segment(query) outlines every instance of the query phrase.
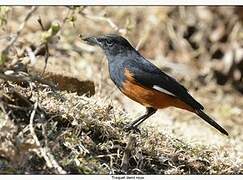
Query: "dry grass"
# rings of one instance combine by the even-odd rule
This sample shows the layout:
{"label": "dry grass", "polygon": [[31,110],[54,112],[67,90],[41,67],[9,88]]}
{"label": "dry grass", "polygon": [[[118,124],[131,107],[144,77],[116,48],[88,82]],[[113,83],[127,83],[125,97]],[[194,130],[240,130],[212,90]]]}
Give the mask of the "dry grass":
{"label": "dry grass", "polygon": [[[123,128],[130,118],[121,110],[115,108],[105,100],[95,96],[89,98],[65,92],[58,93],[54,93],[45,89],[40,89],[34,92],[29,102],[36,102],[38,98],[38,109],[33,122],[33,127],[41,147],[38,147],[34,141],[29,128],[29,118],[33,108],[20,109],[21,104],[11,104],[20,101],[14,94],[10,93],[12,88],[24,96],[28,95],[29,89],[14,86],[4,85],[5,97],[9,97],[13,102],[6,104],[6,100],[3,101],[3,105],[9,113],[7,118],[1,117],[1,139],[5,139],[1,145],[1,163],[3,164],[1,170],[2,173],[55,173],[55,167],[51,168],[46,164],[46,160],[40,152],[40,148],[44,148],[54,156],[53,160],[67,173],[94,174],[116,174],[120,173],[139,174],[238,174],[242,172],[241,162],[234,152],[229,152],[229,147],[225,146],[208,146],[188,141],[175,135],[154,129],[156,128],[143,128],[142,134],[134,134],[123,131]],[[132,147],[125,170],[122,168],[122,160],[125,153],[129,153],[125,150],[126,145],[131,137],[135,138],[135,143]],[[233,144],[232,139],[228,142]]]}

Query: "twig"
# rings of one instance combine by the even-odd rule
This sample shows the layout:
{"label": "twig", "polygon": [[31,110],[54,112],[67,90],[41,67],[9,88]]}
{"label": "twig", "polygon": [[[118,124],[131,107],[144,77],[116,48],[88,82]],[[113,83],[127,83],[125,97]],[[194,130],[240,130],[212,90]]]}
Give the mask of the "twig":
{"label": "twig", "polygon": [[41,27],[42,31],[45,31],[45,29],[42,22],[40,15],[37,20]]}
{"label": "twig", "polygon": [[62,169],[62,168],[57,162],[54,158],[52,154],[49,151],[48,153],[48,149],[46,146],[45,148],[41,147],[41,144],[34,130],[33,123],[34,118],[38,107],[38,101],[36,101],[34,105],[34,107],[32,112],[30,118],[29,126],[30,132],[36,144],[39,148],[39,150],[43,158],[45,159],[47,167],[49,168],[53,168],[58,172],[56,173],[62,174],[66,174],[66,171]]}
{"label": "twig", "polygon": [[92,20],[104,21],[108,23],[115,31],[119,31],[120,28],[110,19],[105,17],[100,16],[96,16],[88,15],[84,13],[83,14],[84,16]]}
{"label": "twig", "polygon": [[104,21],[108,23],[111,27],[111,28],[120,33],[125,29],[123,29],[119,28],[118,25],[117,25],[109,18],[103,16],[99,16],[89,15],[85,13],[82,11],[80,12],[79,13],[79,14],[89,19],[96,21]]}
{"label": "twig", "polygon": [[[50,57],[48,42],[46,42],[45,44],[44,42],[45,50],[46,50],[45,53],[45,62],[43,70],[44,71],[40,74],[43,76],[45,72],[47,66],[49,55]],[[45,29],[42,22],[41,17],[38,18],[38,23],[39,23],[42,29],[42,31],[45,31]]]}
{"label": "twig", "polygon": [[29,128],[31,134],[36,144],[40,149],[39,149],[41,153],[41,154],[46,161],[46,165],[50,168],[52,168],[52,164],[47,156],[44,148],[42,148],[37,136],[34,130],[33,123],[33,119],[34,121],[35,114],[37,110],[38,104],[38,102],[35,102],[33,110],[30,117]]}
{"label": "twig", "polygon": [[143,41],[143,38],[140,38],[138,43],[137,44],[135,49],[138,51],[139,50],[141,45],[142,45]]}
{"label": "twig", "polygon": [[69,7],[68,6],[68,11],[65,17],[62,22],[62,26],[65,24],[68,19],[69,15],[70,14],[72,9]]}
{"label": "twig", "polygon": [[47,65],[49,56],[50,56],[49,50],[48,43],[45,43],[45,47],[46,51],[45,56],[45,62],[42,74],[42,77],[44,75]]}
{"label": "twig", "polygon": [[52,83],[48,81],[37,76],[18,76],[10,74],[5,74],[0,71],[0,79],[2,79],[8,81],[19,82],[17,83],[25,82],[29,83],[30,82],[35,82],[35,81],[40,83],[43,84],[47,85],[53,89],[54,90],[58,88]]}
{"label": "twig", "polygon": [[27,107],[23,107],[11,104],[6,104],[6,106],[14,109],[25,111],[29,110],[31,109]]}
{"label": "twig", "polygon": [[142,32],[142,37],[140,38],[138,43],[135,49],[138,50],[142,47],[148,38],[150,34],[151,28],[151,26],[146,26],[143,33]]}
{"label": "twig", "polygon": [[27,14],[24,20],[24,21],[19,27],[16,33],[16,36],[13,38],[12,39],[2,52],[4,53],[8,53],[8,52],[10,48],[17,40],[19,36],[26,24],[26,23],[31,16],[37,9],[39,7],[33,6],[32,5],[31,9]]}
{"label": "twig", "polygon": [[129,164],[129,160],[131,156],[132,151],[135,147],[136,140],[136,136],[132,134],[129,137],[129,139],[126,147],[124,153],[122,160],[122,162],[121,167],[123,171],[127,172]]}

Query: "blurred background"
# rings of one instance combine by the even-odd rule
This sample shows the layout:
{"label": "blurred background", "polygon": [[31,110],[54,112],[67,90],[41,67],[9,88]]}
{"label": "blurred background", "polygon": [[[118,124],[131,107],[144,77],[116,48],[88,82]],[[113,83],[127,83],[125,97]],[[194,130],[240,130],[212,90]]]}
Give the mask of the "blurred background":
{"label": "blurred background", "polygon": [[[98,35],[110,33],[116,33],[125,36],[139,52],[162,70],[175,78],[184,85],[195,98],[205,106],[206,111],[228,130],[230,138],[221,135],[197,117],[184,111],[173,108],[161,110],[146,121],[141,127],[154,127],[157,131],[175,135],[193,143],[220,147],[220,149],[227,149],[229,163],[242,164],[243,158],[243,117],[242,113],[243,103],[243,17],[243,7],[224,6],[161,6],[157,7],[133,6],[71,6],[67,7],[61,6],[39,6],[26,23],[14,46],[8,55],[10,60],[4,65],[7,66],[17,59],[24,62],[27,58],[22,56],[27,46],[34,52],[41,44],[43,31],[37,19],[41,18],[44,28],[49,29],[54,21],[60,25],[60,29],[56,36],[49,42],[49,49],[50,55],[48,60],[46,72],[60,74],[83,80],[88,80],[93,82],[95,86],[95,96],[104,99],[118,109],[124,110],[132,120],[143,113],[145,109],[138,104],[127,98],[114,86],[109,77],[106,58],[99,48],[87,45],[81,38],[93,35]],[[22,22],[23,23],[27,13],[31,7],[1,7],[0,16],[0,52],[11,41]],[[40,55],[35,63],[30,65],[37,69],[43,69],[45,56]]]}

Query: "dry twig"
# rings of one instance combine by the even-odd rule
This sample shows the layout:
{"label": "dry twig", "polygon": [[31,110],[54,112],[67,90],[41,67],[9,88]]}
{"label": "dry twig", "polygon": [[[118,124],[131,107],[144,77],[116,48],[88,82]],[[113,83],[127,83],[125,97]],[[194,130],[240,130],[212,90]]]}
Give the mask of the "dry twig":
{"label": "dry twig", "polygon": [[24,76],[22,75],[16,74],[18,75],[8,74],[3,74],[5,73],[0,71],[0,79],[6,80],[7,81],[11,81],[20,83],[24,82],[28,83],[31,82],[35,82],[35,81],[41,84],[43,84],[47,85],[53,89],[54,90],[58,88],[52,83],[41,78],[42,77],[26,74]]}
{"label": "dry twig", "polygon": [[124,153],[122,160],[122,162],[121,167],[123,171],[127,172],[129,164],[129,160],[131,156],[132,152],[135,147],[136,140],[136,136],[132,134],[129,137],[129,139],[126,147]]}
{"label": "dry twig", "polygon": [[127,30],[123,28],[119,28],[118,25],[117,25],[109,18],[103,16],[99,16],[89,15],[85,13],[82,11],[81,10],[80,14],[85,17],[91,20],[98,21],[103,21],[108,23],[111,27],[111,28],[120,33],[126,34]]}
{"label": "dry twig", "polygon": [[[49,56],[50,56],[48,42],[45,42],[44,44],[46,52],[45,50],[45,64],[43,69],[42,76],[44,75],[47,65]],[[38,24],[39,23],[42,29],[42,31],[45,31],[45,29],[42,22],[41,18],[39,16],[38,20]],[[42,46],[43,45],[39,46],[42,47]]]}
{"label": "dry twig", "polygon": [[48,147],[41,147],[41,144],[34,130],[33,123],[34,118],[38,107],[38,101],[36,101],[34,105],[33,110],[30,117],[29,128],[32,136],[36,144],[39,148],[39,150],[43,158],[45,159],[47,167],[52,168],[54,168],[57,172],[59,174],[66,174],[66,171],[62,169],[62,168],[57,162],[54,158],[54,157],[49,151]]}
{"label": "dry twig", "polygon": [[37,9],[39,7],[33,6],[32,6],[30,10],[27,14],[25,18],[24,17],[24,22],[20,25],[16,33],[16,36],[13,38],[12,39],[2,52],[5,54],[7,54],[11,46],[13,46],[13,45],[17,40],[25,26],[28,20],[31,16]]}

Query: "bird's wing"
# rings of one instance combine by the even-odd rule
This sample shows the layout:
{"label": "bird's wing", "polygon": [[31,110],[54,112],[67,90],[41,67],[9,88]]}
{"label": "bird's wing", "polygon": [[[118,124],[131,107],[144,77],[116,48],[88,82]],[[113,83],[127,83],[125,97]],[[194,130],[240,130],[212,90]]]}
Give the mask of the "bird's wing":
{"label": "bird's wing", "polygon": [[195,109],[203,109],[205,108],[190,95],[185,87],[179,83],[173,78],[163,72],[158,68],[150,62],[144,58],[140,57],[136,60],[137,61],[132,60],[126,65],[129,71],[133,76],[134,79],[139,83],[147,87],[149,87],[157,90],[175,97],[181,100]]}

